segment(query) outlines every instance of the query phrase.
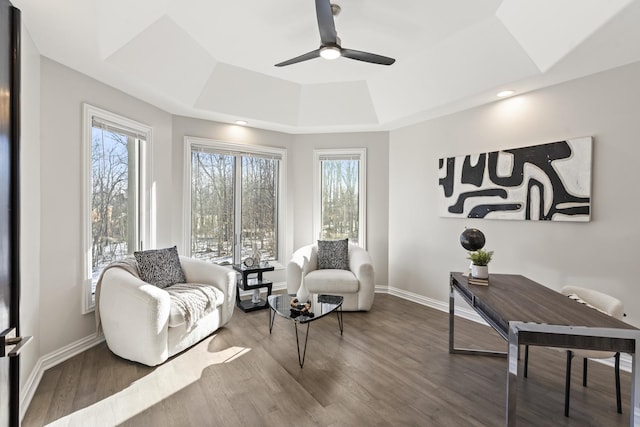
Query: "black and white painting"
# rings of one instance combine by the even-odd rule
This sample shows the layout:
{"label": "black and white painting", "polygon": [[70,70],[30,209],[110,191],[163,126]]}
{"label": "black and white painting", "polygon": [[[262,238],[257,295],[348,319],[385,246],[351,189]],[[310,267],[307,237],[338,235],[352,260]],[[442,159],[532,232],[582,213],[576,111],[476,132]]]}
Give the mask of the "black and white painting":
{"label": "black and white painting", "polygon": [[439,206],[440,216],[448,217],[564,221],[589,221],[591,209],[591,183],[592,137],[583,137],[538,145],[485,153],[439,159]]}

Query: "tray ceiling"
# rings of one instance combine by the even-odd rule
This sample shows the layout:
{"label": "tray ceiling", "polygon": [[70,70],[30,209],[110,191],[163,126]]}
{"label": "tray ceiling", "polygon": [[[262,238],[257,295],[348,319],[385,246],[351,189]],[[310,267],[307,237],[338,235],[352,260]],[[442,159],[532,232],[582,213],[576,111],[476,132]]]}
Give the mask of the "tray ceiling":
{"label": "tray ceiling", "polygon": [[389,129],[493,101],[498,90],[511,89],[521,93],[640,60],[640,0],[399,0],[393,1],[335,0],[343,9],[334,22],[343,46],[396,58],[396,63],[388,67],[340,58],[332,62],[320,58],[278,69],[274,64],[317,48],[320,43],[313,0],[237,0],[232,2],[215,0],[12,0],[22,11],[23,21],[41,54],[175,114],[228,122],[243,118],[252,126],[294,133]]}

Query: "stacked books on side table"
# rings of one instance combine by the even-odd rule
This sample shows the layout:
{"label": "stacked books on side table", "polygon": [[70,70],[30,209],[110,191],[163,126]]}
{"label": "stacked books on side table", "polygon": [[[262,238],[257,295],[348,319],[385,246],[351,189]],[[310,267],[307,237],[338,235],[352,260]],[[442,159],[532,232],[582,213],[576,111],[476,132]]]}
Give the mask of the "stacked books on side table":
{"label": "stacked books on side table", "polygon": [[468,283],[474,285],[479,285],[488,286],[489,284],[489,279],[487,278],[478,278],[474,277],[469,274],[468,279]]}

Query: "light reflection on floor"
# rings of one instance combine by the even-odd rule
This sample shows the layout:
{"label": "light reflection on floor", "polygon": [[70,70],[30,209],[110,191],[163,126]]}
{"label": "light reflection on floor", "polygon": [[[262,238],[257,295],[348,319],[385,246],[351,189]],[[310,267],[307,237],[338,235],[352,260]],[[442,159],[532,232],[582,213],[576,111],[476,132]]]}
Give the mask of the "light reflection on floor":
{"label": "light reflection on floor", "polygon": [[231,362],[243,355],[248,353],[252,349],[243,347],[230,347],[224,350],[212,353],[207,350],[207,343],[211,340],[206,340],[195,347],[158,367],[151,373],[132,383],[129,387],[94,404],[72,413],[46,425],[51,427],[66,426],[115,426],[129,419],[159,403],[173,394],[199,380],[204,369],[213,365]]}

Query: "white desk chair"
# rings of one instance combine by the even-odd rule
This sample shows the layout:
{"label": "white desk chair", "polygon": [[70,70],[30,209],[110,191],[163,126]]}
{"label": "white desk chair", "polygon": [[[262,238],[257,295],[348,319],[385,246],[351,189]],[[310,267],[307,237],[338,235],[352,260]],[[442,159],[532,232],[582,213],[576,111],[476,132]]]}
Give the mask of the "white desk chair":
{"label": "white desk chair", "polygon": [[[560,351],[566,351],[567,356],[566,367],[565,398],[565,404],[564,415],[568,417],[569,411],[570,388],[571,376],[571,364],[573,356],[578,356],[583,358],[583,386],[587,386],[587,362],[589,358],[615,358],[615,374],[617,409],[617,413],[622,413],[620,387],[620,353],[602,351],[573,349],[571,350],[559,348]],[[622,302],[616,298],[594,290],[573,286],[566,286],[561,291],[561,293],[579,302],[587,305],[597,310],[621,320],[624,316],[624,311]],[[527,377],[529,348],[525,346],[524,377]]]}

